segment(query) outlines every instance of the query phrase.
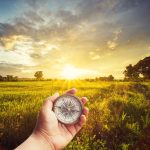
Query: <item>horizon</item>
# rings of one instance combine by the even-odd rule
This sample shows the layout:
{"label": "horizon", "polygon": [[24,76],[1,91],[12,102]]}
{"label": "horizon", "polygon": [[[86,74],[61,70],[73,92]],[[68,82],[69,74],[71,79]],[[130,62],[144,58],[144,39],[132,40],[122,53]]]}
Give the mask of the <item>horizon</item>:
{"label": "horizon", "polygon": [[[91,77],[87,78],[89,77],[85,78],[87,77],[77,78],[79,77],[73,78],[65,78],[67,77],[56,78],[52,77],[54,78],[46,77],[45,77],[43,73],[43,79],[38,80],[36,78],[36,76],[35,78],[33,73],[33,77],[24,77],[18,76],[17,75],[18,79],[28,79],[35,80],[39,81],[42,80],[40,81],[45,80],[66,80],[70,81],[79,80],[94,79],[101,77],[107,77],[110,75],[106,76],[99,76]],[[125,78],[116,78],[112,75],[114,78],[114,80],[122,80]],[[11,74],[7,74],[14,77],[16,76],[12,74]],[[7,77],[7,75],[3,75],[5,76],[1,76],[3,77]]]}
{"label": "horizon", "polygon": [[4,1],[0,1],[0,75],[4,76],[12,74],[22,78],[30,78],[34,77],[34,73],[39,70],[42,70],[45,78],[66,78],[64,79],[93,78],[103,76],[113,75],[116,79],[120,79],[124,78],[123,72],[128,64],[136,64],[137,62],[145,57],[150,56],[150,16],[149,18],[150,10],[150,1],[146,0],[132,0],[134,1],[126,0],[121,1],[119,0],[79,0],[75,1],[63,0],[46,0],[42,1],[38,0],[16,0],[12,1],[6,0]]}

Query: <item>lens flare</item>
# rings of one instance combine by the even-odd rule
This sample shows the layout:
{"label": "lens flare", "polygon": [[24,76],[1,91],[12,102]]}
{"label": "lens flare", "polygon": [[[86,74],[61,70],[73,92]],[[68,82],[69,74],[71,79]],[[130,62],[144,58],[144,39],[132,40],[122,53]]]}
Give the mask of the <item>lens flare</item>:
{"label": "lens flare", "polygon": [[78,69],[71,65],[67,65],[63,67],[65,68],[62,69],[62,73],[61,74],[63,78],[68,79],[75,79],[79,77],[82,73],[83,72],[79,69]]}

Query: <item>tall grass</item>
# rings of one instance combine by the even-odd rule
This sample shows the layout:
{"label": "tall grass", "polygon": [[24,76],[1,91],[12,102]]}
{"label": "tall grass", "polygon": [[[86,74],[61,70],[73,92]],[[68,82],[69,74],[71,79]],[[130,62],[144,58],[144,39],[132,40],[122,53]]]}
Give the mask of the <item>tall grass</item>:
{"label": "tall grass", "polygon": [[139,147],[143,144],[145,149],[148,149],[150,139],[145,132],[149,131],[150,121],[150,83],[116,82],[92,82],[76,80],[77,81],[50,81],[28,82],[1,82],[0,85],[0,139],[1,145],[5,146],[7,149],[11,149],[15,147],[27,138],[31,133],[35,125],[36,121],[36,116],[45,98],[57,91],[61,94],[69,88],[76,87],[78,90],[77,96],[84,96],[88,97],[89,101],[88,106],[90,111],[87,123],[70,144],[65,148],[68,150],[104,150],[108,149],[112,150],[121,149],[125,150],[130,149],[135,149]]}

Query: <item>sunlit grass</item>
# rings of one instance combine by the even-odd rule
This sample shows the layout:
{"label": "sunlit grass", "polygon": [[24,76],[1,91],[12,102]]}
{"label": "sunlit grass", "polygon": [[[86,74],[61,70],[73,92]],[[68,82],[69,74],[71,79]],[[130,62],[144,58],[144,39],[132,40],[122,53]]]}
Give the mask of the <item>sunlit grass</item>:
{"label": "sunlit grass", "polygon": [[128,149],[134,146],[139,146],[138,143],[142,146],[140,136],[145,137],[144,140],[150,140],[145,133],[143,136],[143,131],[147,129],[150,123],[150,105],[149,101],[150,95],[150,83],[113,82],[100,82],[102,81],[92,82],[80,80],[54,80],[55,81],[19,82],[0,82],[0,140],[2,144],[11,149],[21,142],[30,135],[35,125],[36,120],[36,116],[45,98],[52,94],[56,92],[63,93],[69,88],[76,87],[78,91],[76,95],[80,97],[85,96],[89,99],[87,106],[89,107],[90,111],[87,124],[86,125],[72,142],[68,145],[66,149],[75,149],[73,150],[82,149],[90,150],[105,149],[121,149],[125,148]]}

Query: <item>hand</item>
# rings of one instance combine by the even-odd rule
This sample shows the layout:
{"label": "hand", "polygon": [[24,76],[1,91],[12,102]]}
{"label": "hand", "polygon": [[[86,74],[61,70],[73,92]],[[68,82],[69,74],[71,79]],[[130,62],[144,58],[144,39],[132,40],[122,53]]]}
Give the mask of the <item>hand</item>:
{"label": "hand", "polygon": [[[35,137],[40,137],[40,139],[44,140],[43,143],[47,143],[51,149],[55,149],[57,150],[62,149],[69,143],[82,127],[85,123],[86,121],[86,117],[88,114],[88,108],[84,107],[83,109],[83,113],[80,118],[79,122],[73,125],[66,125],[59,122],[58,121],[56,117],[54,112],[52,110],[54,100],[60,95],[57,93],[52,96],[48,98],[47,99],[44,103],[39,113],[39,114],[36,126],[33,132],[33,133]],[[77,90],[74,88],[69,90],[65,93],[71,94],[75,94]],[[88,101],[86,97],[82,97],[84,98],[81,98],[82,103],[84,104]]]}

